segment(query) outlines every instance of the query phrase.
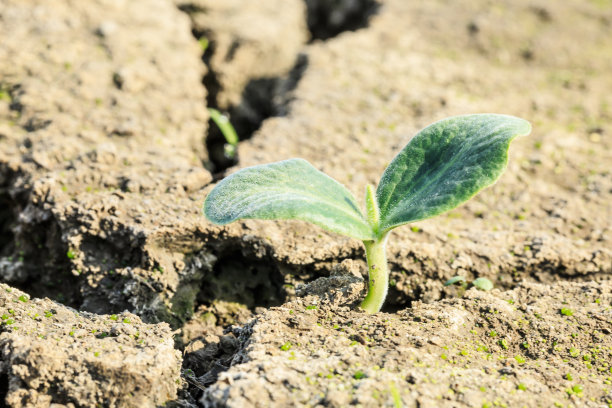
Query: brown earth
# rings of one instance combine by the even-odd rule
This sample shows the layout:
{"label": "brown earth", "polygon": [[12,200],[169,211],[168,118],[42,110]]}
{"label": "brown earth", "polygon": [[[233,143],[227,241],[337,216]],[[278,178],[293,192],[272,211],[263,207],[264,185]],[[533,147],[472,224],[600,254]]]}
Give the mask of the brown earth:
{"label": "brown earth", "polygon": [[[424,407],[457,406],[482,407],[505,406],[509,407],[570,406],[601,407],[609,403],[612,378],[611,293],[594,282],[581,284],[567,282],[550,285],[523,283],[513,290],[485,293],[471,288],[462,299],[453,298],[431,304],[416,302],[412,307],[393,314],[381,313],[374,315],[354,311],[363,294],[363,282],[346,271],[310,283],[304,290],[306,296],[266,311],[241,329],[239,350],[230,361],[232,367],[219,375],[217,382],[204,391],[201,402],[204,406],[256,407],[279,406],[413,406]],[[562,314],[571,306],[571,315]]]}
{"label": "brown earth", "polygon": [[[89,354],[98,339],[88,335],[75,342],[69,331],[53,329],[59,358],[81,362],[82,371],[66,372],[62,364],[48,367],[37,356],[49,346],[45,320],[25,316],[43,311],[23,309],[25,323],[0,325],[3,358],[0,368],[0,395],[9,406],[61,404],[79,406],[155,406],[173,398],[178,406],[390,405],[421,406],[603,406],[612,403],[610,368],[612,237],[610,154],[612,67],[612,4],[606,0],[551,3],[537,0],[448,2],[271,0],[255,5],[245,0],[223,2],[170,0],[138,1],[0,1],[0,248],[0,279],[34,297],[44,297],[88,313],[85,324],[67,313],[61,325],[102,331],[107,314],[133,313],[152,325],[137,322],[165,343],[170,331],[153,323],[166,322],[176,329],[175,345],[185,351],[182,389],[177,390],[178,371],[144,368],[146,387],[128,376],[114,389],[115,371],[93,372],[97,359]],[[534,132],[511,145],[509,168],[498,183],[455,211],[396,230],[388,242],[392,284],[385,314],[369,316],[345,307],[356,302],[363,284],[341,271],[365,274],[362,244],[301,222],[247,221],[224,227],[211,226],[200,214],[201,202],[216,180],[241,167],[301,156],[343,183],[360,198],[367,183],[376,183],[386,164],[419,128],[448,115],[497,111],[531,120]],[[241,136],[237,166],[222,156],[223,140],[208,121],[207,106],[227,111]],[[453,275],[490,278],[498,289],[490,293],[467,291],[463,296],[441,284]],[[329,287],[345,288],[331,300],[317,297]],[[114,356],[120,361],[139,352],[129,348]],[[71,377],[71,387],[56,388],[52,383]],[[164,348],[168,368],[177,357]],[[12,300],[8,294],[1,313],[7,314]],[[104,339],[112,347],[123,347],[117,339]],[[52,300],[31,300],[45,309]],[[572,317],[559,313],[562,308],[573,310]],[[161,394],[146,391],[152,383]]]}
{"label": "brown earth", "polygon": [[166,323],[152,325],[143,323],[137,316],[126,312],[106,316],[77,311],[47,299],[30,299],[27,294],[2,284],[0,288],[0,304],[3,312],[0,339],[0,369],[5,377],[4,402],[8,406],[20,407],[59,404],[67,406],[124,406],[135,407],[160,405],[177,396],[181,363],[180,353],[175,349],[171,331]]}

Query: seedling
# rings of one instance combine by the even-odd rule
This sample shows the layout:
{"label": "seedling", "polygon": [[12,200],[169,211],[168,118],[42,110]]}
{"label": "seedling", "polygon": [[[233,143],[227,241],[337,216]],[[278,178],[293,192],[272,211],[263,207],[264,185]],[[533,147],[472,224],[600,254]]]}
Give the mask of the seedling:
{"label": "seedling", "polygon": [[365,248],[368,270],[368,292],[360,307],[372,314],[381,310],[388,289],[388,272],[385,248],[390,231],[399,226],[412,222],[429,218],[455,208],[498,179],[506,167],[509,144],[516,136],[529,134],[531,127],[527,121],[511,116],[491,114],[478,114],[452,117],[437,122],[420,131],[391,162],[384,172],[376,190],[369,184],[365,190],[365,212],[361,211],[355,198],[343,185],[316,169],[305,160],[297,158],[243,169],[222,180],[208,195],[204,204],[204,214],[213,224],[224,225],[240,219],[296,219],[310,222],[330,231],[362,240]]}
{"label": "seedling", "polygon": [[[489,291],[493,288],[493,284],[490,280],[486,278],[481,277],[472,281],[471,285],[476,288],[483,291]],[[449,286],[454,284],[459,285],[465,290],[468,286],[468,283],[464,276],[454,276],[445,282],[443,286]]]}
{"label": "seedling", "polygon": [[227,142],[224,146],[224,152],[227,157],[231,159],[235,157],[237,147],[239,140],[238,136],[234,128],[227,117],[219,112],[218,110],[211,108],[208,109],[211,118],[215,123],[220,130]]}
{"label": "seedling", "polygon": [[203,36],[198,39],[198,42],[201,48],[203,54],[207,50],[209,45],[209,41],[207,37]]}

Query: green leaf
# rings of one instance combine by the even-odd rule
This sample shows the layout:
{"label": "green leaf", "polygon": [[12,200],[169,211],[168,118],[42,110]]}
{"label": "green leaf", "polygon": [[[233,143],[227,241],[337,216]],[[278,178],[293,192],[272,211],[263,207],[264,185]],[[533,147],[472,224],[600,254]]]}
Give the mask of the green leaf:
{"label": "green leaf", "polygon": [[297,219],[310,222],[331,231],[363,240],[370,240],[374,238],[374,233],[363,216],[353,196],[343,185],[316,169],[304,159],[291,159],[279,162],[245,168],[225,178],[208,195],[204,204],[204,213],[209,220],[221,226],[240,219]]}
{"label": "green leaf", "polygon": [[461,276],[455,276],[451,278],[444,283],[444,286],[448,286],[459,283],[464,284],[466,283],[466,281],[465,277]]}
{"label": "green leaf", "polygon": [[420,131],[393,160],[384,172],[377,190],[377,197],[380,213],[380,232],[408,223],[432,217],[454,208],[469,199],[479,191],[495,182],[504,171],[507,161],[509,144],[516,136],[529,134],[531,125],[525,120],[510,116],[493,114],[478,114],[452,117],[437,122]]}
{"label": "green leaf", "polygon": [[493,284],[490,280],[486,278],[481,277],[476,279],[472,282],[473,286],[480,290],[485,291],[489,291],[493,289]]}
{"label": "green leaf", "polygon": [[226,155],[230,158],[233,158],[235,156],[236,150],[239,140],[238,136],[234,128],[231,123],[226,116],[222,114],[217,110],[213,108],[208,109],[210,117],[215,123],[218,127],[226,140],[227,144],[225,148]]}

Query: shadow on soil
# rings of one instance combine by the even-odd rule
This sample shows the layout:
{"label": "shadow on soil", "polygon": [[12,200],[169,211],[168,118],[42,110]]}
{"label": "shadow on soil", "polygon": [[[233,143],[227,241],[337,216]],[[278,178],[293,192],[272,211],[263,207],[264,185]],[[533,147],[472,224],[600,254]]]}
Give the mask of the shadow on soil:
{"label": "shadow on soil", "polygon": [[[250,139],[266,119],[286,115],[288,111],[287,106],[291,99],[291,92],[295,89],[308,65],[307,55],[299,55],[294,66],[287,76],[257,78],[248,82],[242,93],[240,103],[223,113],[229,118],[241,141]],[[225,155],[224,151],[225,139],[215,123],[211,119],[208,124],[208,133],[206,137],[206,145],[213,168],[213,173],[219,173],[237,163],[238,157],[230,158]],[[208,73],[203,79],[203,83],[209,93],[207,103],[209,107],[218,108],[216,96],[219,90],[219,85],[214,72],[209,69]],[[210,44],[203,58],[206,64],[209,49],[214,49],[214,44]]]}
{"label": "shadow on soil", "polygon": [[367,27],[370,19],[378,11],[380,4],[374,0],[338,0],[334,1],[324,0],[305,0],[307,11],[307,22],[309,30],[311,33],[311,41],[320,40],[327,40],[334,37],[343,32],[348,31],[354,31]]}
{"label": "shadow on soil", "polygon": [[30,189],[19,174],[7,168],[0,168],[0,280],[28,293],[32,297],[48,297],[75,308],[80,302],[77,286],[65,284],[74,279],[70,272],[69,260],[66,258],[67,248],[62,242],[60,228],[51,211],[42,208],[29,201]]}

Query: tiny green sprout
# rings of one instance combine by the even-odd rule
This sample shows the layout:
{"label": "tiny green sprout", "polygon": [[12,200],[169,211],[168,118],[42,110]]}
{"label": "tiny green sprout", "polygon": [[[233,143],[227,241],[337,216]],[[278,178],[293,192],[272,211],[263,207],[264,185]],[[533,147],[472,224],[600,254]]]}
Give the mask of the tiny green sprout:
{"label": "tiny green sprout", "polygon": [[67,258],[73,260],[71,259],[75,259],[76,255],[76,252],[71,249],[69,249],[66,254]]}
{"label": "tiny green sprout", "polygon": [[493,284],[489,279],[480,277],[482,278],[480,278],[475,279],[472,283],[472,285],[476,288],[483,291],[489,291],[493,288]]}
{"label": "tiny green sprout", "polygon": [[527,389],[526,385],[523,383],[519,383],[517,387],[518,390],[522,391],[526,391]]}
{"label": "tiny green sprout", "polygon": [[29,298],[25,295],[22,295],[18,297],[19,301],[23,302],[25,302],[23,303],[28,302]]}
{"label": "tiny green sprout", "polygon": [[[493,287],[493,283],[489,279],[485,278],[478,278],[471,282],[471,285],[476,288],[483,291],[490,291]],[[443,286],[449,286],[455,284],[461,285],[464,289],[467,287],[468,283],[465,277],[461,276],[454,276],[445,282]]]}
{"label": "tiny green sprout", "polygon": [[8,91],[0,87],[0,101],[3,100],[7,100],[5,101],[11,102],[11,96]]}
{"label": "tiny green sprout", "polygon": [[581,397],[584,389],[582,385],[576,384],[571,389],[567,389],[566,392],[569,396],[574,395]]}
{"label": "tiny green sprout", "polygon": [[292,346],[292,343],[288,341],[281,346],[280,347],[281,350],[286,351],[290,350]]}
{"label": "tiny green sprout", "polygon": [[366,376],[364,372],[362,371],[356,371],[353,376],[355,378],[353,379],[359,380],[365,377]]}
{"label": "tiny green sprout", "polygon": [[205,52],[207,49],[209,45],[209,41],[207,37],[203,36],[198,39],[198,42],[202,50],[202,52]]}
{"label": "tiny green sprout", "polygon": [[239,140],[238,136],[234,128],[227,117],[217,110],[213,108],[209,108],[208,110],[211,118],[217,126],[226,140],[227,143],[224,148],[226,156],[231,159],[235,157],[237,147]]}
{"label": "tiny green sprout", "polygon": [[393,403],[395,408],[402,408],[403,404],[402,403],[401,395],[398,388],[394,382],[391,382],[389,386],[390,393],[392,397]]}
{"label": "tiny green sprout", "polygon": [[218,225],[225,225],[241,219],[295,219],[310,222],[327,230],[363,241],[368,268],[368,292],[360,306],[368,313],[379,312],[387,295],[389,278],[386,254],[386,244],[390,231],[399,226],[433,217],[448,211],[467,201],[482,189],[493,184],[502,174],[507,164],[509,144],[517,136],[530,134],[531,126],[527,121],[511,116],[492,114],[478,114],[451,117],[435,123],[418,132],[390,163],[383,173],[376,190],[369,184],[365,190],[365,213],[361,210],[354,196],[343,185],[316,169],[304,159],[293,159],[245,168],[220,181],[205,199],[203,211],[208,220]]}
{"label": "tiny green sprout", "polygon": [[467,283],[465,277],[461,276],[455,276],[451,278],[444,283],[444,286],[448,286],[456,284],[461,284],[459,285],[465,286]]}
{"label": "tiny green sprout", "polygon": [[566,308],[561,308],[560,313],[566,316],[572,316],[574,312],[573,311],[572,309]]}

